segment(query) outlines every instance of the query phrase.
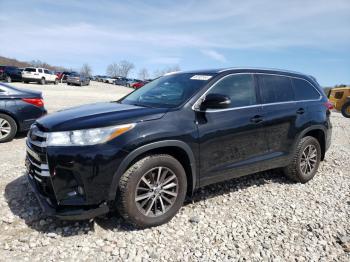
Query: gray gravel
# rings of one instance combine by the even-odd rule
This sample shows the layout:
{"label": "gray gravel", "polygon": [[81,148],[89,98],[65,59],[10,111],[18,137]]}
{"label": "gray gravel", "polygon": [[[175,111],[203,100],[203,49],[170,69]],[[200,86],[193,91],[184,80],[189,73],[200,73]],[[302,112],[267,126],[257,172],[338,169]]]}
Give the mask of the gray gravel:
{"label": "gray gravel", "polygon": [[[0,192],[0,260],[16,260],[45,261],[58,260],[71,261],[75,260],[102,261],[108,260],[149,261],[246,261],[332,261],[350,261],[350,119],[343,118],[339,113],[333,112],[332,119],[334,129],[332,145],[315,178],[307,184],[293,184],[278,171],[261,173],[200,189],[191,201],[185,204],[176,217],[166,225],[144,230],[135,230],[125,225],[116,213],[90,222],[63,222],[43,215],[39,206],[24,177],[24,164],[25,138],[20,136],[10,143],[0,145]],[[51,85],[46,86],[14,84],[43,91],[49,113],[68,106],[91,102],[114,100],[129,92],[131,89],[93,82],[91,87],[68,87],[64,85],[55,86]]]}

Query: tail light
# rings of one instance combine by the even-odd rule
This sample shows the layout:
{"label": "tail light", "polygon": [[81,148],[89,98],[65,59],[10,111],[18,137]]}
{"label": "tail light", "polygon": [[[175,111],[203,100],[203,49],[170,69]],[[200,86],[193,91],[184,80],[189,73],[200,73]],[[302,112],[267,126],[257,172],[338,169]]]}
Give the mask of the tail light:
{"label": "tail light", "polygon": [[329,110],[330,110],[334,109],[334,105],[329,101],[328,101],[324,103],[324,106]]}
{"label": "tail light", "polygon": [[24,98],[21,100],[27,103],[31,104],[38,107],[43,107],[44,105],[43,99],[39,98]]}

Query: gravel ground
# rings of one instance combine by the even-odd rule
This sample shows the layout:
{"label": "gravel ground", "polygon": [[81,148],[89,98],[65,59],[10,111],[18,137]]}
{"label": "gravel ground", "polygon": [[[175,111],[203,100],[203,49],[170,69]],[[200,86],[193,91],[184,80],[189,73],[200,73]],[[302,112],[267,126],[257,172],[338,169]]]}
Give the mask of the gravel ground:
{"label": "gravel ground", "polygon": [[[350,261],[350,119],[343,118],[339,113],[333,112],[332,119],[334,128],[332,145],[315,178],[307,184],[295,184],[286,179],[278,171],[261,173],[206,187],[198,191],[190,202],[186,203],[177,216],[169,223],[152,229],[136,230],[125,225],[116,213],[88,222],[64,222],[48,217],[41,213],[40,208],[24,177],[25,139],[23,135],[9,143],[0,145],[0,188],[1,192],[0,199],[0,260],[14,260],[47,261],[56,260],[71,261],[75,260],[96,261],[114,260],[127,261],[198,261],[332,261]],[[17,84],[14,85],[43,91],[44,96],[49,112],[74,105],[98,101],[114,100],[129,92],[127,88],[92,82],[91,87],[68,87],[64,85],[49,85],[45,86]]]}

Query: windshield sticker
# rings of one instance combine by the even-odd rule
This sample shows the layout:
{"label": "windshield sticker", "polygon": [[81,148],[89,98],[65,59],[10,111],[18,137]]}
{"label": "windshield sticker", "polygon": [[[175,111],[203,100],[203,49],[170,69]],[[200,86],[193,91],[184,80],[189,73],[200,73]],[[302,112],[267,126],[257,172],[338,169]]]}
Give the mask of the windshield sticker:
{"label": "windshield sticker", "polygon": [[205,81],[210,79],[211,77],[212,79],[212,76],[204,75],[195,75],[193,76],[189,79],[196,80],[200,80]]}

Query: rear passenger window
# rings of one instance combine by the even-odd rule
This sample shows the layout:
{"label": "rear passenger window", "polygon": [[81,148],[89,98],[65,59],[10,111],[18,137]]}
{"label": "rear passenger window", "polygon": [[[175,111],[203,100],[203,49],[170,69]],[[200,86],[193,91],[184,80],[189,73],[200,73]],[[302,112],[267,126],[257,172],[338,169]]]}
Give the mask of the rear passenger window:
{"label": "rear passenger window", "polygon": [[38,72],[41,73],[43,72],[42,69],[38,69]]}
{"label": "rear passenger window", "polygon": [[291,84],[290,78],[282,76],[268,75],[260,75],[259,78],[259,84],[261,91],[262,101],[264,104],[269,103],[283,102],[292,101],[294,100],[294,96]]}
{"label": "rear passenger window", "polygon": [[231,100],[231,104],[230,107],[232,108],[246,106],[253,105],[257,104],[255,87],[253,75],[249,74],[239,74],[235,75],[231,75],[224,78],[217,83],[209,92],[210,93],[220,94],[228,96]]}
{"label": "rear passenger window", "polygon": [[292,80],[294,85],[295,93],[296,100],[310,100],[319,99],[320,95],[312,85],[308,82],[304,80],[300,79],[293,78],[293,80]]}

